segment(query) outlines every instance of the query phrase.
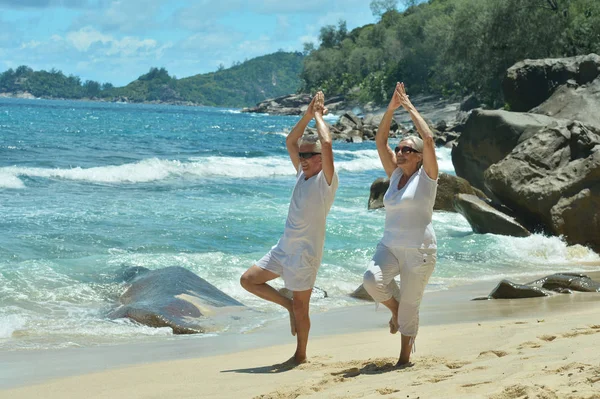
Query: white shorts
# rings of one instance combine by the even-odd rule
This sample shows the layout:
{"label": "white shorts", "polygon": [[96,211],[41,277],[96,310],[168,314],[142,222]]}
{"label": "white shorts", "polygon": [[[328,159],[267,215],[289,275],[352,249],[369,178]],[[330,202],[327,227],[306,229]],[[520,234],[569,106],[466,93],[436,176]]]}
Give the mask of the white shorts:
{"label": "white shorts", "polygon": [[291,291],[304,291],[312,289],[314,285],[320,264],[320,260],[303,253],[290,255],[282,251],[278,246],[274,246],[271,250],[256,263],[258,267],[276,274],[283,278],[285,287]]}
{"label": "white shorts", "polygon": [[[436,249],[428,249],[406,248],[402,247],[390,248],[380,242],[364,275],[363,282],[364,287],[376,302],[382,302],[394,297],[399,302],[398,317],[399,330],[404,336],[417,336],[419,321],[419,309],[425,288],[436,264],[437,254]],[[396,283],[394,277],[400,275],[400,288]]]}

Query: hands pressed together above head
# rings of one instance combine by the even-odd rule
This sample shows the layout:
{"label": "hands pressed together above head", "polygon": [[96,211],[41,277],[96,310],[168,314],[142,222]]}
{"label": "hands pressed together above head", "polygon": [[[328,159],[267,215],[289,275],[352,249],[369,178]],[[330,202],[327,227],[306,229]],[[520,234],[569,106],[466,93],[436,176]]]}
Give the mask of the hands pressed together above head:
{"label": "hands pressed together above head", "polygon": [[395,110],[401,106],[406,109],[412,105],[406,92],[405,88],[404,83],[398,82],[395,87],[393,95],[388,106],[388,110]]}

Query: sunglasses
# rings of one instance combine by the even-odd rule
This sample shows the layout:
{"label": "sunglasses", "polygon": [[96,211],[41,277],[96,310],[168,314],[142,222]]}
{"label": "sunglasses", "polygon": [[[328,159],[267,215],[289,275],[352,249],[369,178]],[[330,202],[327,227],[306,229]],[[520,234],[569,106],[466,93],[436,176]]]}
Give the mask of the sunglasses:
{"label": "sunglasses", "polygon": [[316,155],[320,155],[322,153],[318,152],[299,152],[298,154],[300,158],[307,159],[309,159]]}
{"label": "sunglasses", "polygon": [[395,153],[401,152],[404,156],[405,155],[409,153],[420,153],[420,152],[413,148],[409,146],[404,146],[398,147],[397,145],[394,150]]}

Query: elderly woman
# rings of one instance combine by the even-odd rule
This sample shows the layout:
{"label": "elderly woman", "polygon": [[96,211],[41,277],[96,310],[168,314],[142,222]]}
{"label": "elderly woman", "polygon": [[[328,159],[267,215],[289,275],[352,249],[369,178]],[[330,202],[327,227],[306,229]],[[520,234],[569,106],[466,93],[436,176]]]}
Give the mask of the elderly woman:
{"label": "elderly woman", "polygon": [[[383,168],[390,179],[390,185],[384,196],[384,203],[386,214],[384,234],[364,275],[364,287],[376,302],[384,304],[391,311],[390,334],[401,333],[401,350],[397,366],[407,366],[418,330],[420,303],[426,286],[436,264],[436,237],[431,223],[437,188],[438,168],[433,137],[427,124],[410,101],[402,83],[398,83],[376,134],[376,145]],[[389,130],[394,111],[401,106],[408,112],[420,136],[410,136],[402,139],[393,151],[388,144]],[[400,287],[396,284],[394,277],[400,274]]]}

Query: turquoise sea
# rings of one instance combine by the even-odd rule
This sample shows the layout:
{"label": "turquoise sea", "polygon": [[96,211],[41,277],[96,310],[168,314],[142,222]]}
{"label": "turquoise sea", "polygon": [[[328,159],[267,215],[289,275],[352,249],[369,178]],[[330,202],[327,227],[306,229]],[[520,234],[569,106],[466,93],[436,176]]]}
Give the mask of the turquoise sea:
{"label": "turquoise sea", "polygon": [[[39,100],[0,99],[0,351],[29,350],[125,343],[135,341],[173,339],[170,328],[148,328],[127,320],[111,320],[106,317],[126,287],[119,277],[121,270],[132,265],[153,269],[176,265],[186,267],[223,291],[258,311],[252,316],[226,328],[231,332],[250,331],[268,321],[288,316],[281,309],[250,296],[239,285],[239,275],[270,248],[282,233],[295,175],[285,149],[285,135],[299,118],[243,113],[233,109]],[[547,272],[582,269],[581,263],[598,263],[600,256],[580,246],[568,247],[559,238],[536,235],[526,238],[474,234],[465,219],[459,214],[436,212],[433,219],[439,246],[438,263],[427,290],[442,290],[476,281],[494,281],[508,277],[520,281]],[[366,210],[371,181],[384,175],[373,142],[357,144],[334,142],[334,152],[341,183],[328,220],[325,256],[316,282],[330,297],[313,301],[313,311],[319,312],[360,303],[346,295],[357,287],[383,230],[384,212]],[[439,148],[438,153],[441,170],[453,174],[449,148]]]}

